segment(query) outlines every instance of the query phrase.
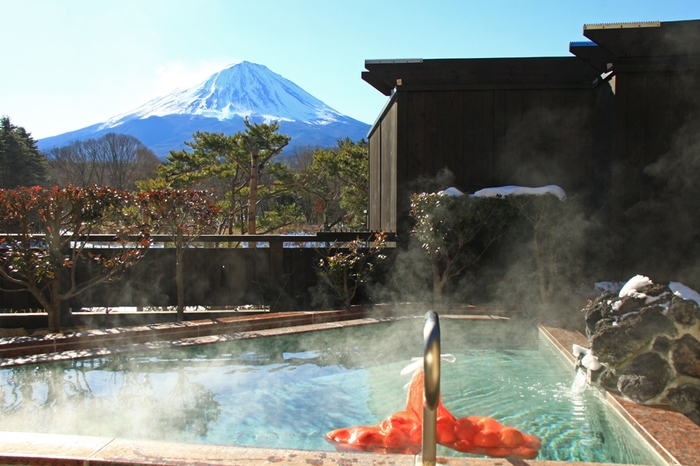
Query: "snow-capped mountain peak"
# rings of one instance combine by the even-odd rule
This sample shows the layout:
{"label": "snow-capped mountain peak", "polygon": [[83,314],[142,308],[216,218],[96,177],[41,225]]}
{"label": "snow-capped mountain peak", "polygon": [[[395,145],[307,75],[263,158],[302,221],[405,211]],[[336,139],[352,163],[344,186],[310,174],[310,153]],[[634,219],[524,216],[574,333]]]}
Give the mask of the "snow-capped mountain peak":
{"label": "snow-capped mountain peak", "polygon": [[263,65],[243,61],[214,74],[200,84],[185,90],[176,90],[169,94],[152,100],[132,111],[114,117],[104,123],[101,129],[113,128],[133,119],[145,119],[152,116],[181,115],[196,115],[224,120],[235,117],[261,117],[265,120],[294,121],[313,124],[327,124],[337,121],[342,115],[305,91],[291,81],[273,72]]}
{"label": "snow-capped mountain peak", "polygon": [[38,144],[41,151],[61,146],[76,140],[86,140],[112,132],[133,135],[163,159],[173,150],[181,150],[197,131],[231,134],[246,130],[244,118],[248,117],[255,123],[275,121],[280,122],[280,133],[290,136],[292,140],[285,150],[291,153],[298,147],[334,147],[339,139],[350,138],[355,141],[366,137],[370,126],[338,112],[310,94],[291,81],[271,71],[265,66],[244,61],[230,66],[212,75],[200,84],[187,89],[176,90],[169,94],[152,100],[133,110],[87,127],[40,140]]}

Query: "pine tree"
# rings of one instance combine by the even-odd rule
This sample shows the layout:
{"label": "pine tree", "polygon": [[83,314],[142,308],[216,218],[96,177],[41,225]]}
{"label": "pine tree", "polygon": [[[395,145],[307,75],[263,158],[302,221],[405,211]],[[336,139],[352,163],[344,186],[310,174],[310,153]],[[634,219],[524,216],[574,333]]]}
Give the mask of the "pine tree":
{"label": "pine tree", "polygon": [[192,142],[184,143],[193,150],[171,151],[166,164],[158,168],[160,181],[150,183],[141,183],[140,187],[155,188],[170,187],[179,189],[188,187],[195,182],[215,178],[230,180],[230,216],[238,209],[243,210],[247,216],[247,233],[257,234],[257,222],[258,206],[262,201],[274,199],[288,190],[287,184],[282,182],[288,177],[286,166],[274,160],[291,140],[290,136],[279,134],[279,122],[254,124],[247,119],[245,121],[246,130],[232,135],[222,133],[194,132]]}
{"label": "pine tree", "polygon": [[9,117],[5,116],[0,119],[0,188],[28,187],[46,184],[48,180],[47,171],[47,162],[45,156],[39,151],[35,141],[25,129],[12,124]]}

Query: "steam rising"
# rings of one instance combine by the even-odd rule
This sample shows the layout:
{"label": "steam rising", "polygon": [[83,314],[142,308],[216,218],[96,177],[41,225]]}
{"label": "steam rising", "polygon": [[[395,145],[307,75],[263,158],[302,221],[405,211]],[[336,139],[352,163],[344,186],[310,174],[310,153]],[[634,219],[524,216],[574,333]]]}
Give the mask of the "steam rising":
{"label": "steam rising", "polygon": [[[381,364],[395,364],[395,393],[391,397],[400,405],[404,398],[399,372],[407,358],[421,354],[420,331],[415,331],[394,341],[378,335],[388,330],[384,325],[380,328],[369,327],[361,336],[349,329],[343,329],[193,347],[125,356],[0,369],[0,416],[2,428],[20,431],[145,438],[178,441],[255,445],[267,436],[267,446],[303,447],[309,441],[322,442],[314,448],[323,446],[322,434],[339,421],[334,417],[345,416],[354,421],[364,422],[369,414],[362,393],[366,378],[361,370],[359,379],[352,371]],[[279,438],[280,435],[293,435],[297,438]]]}
{"label": "steam rising", "polygon": [[[595,276],[595,272],[600,264],[590,250],[589,236],[596,223],[585,216],[576,197],[567,199],[563,189],[553,184],[539,188],[531,188],[515,186],[482,189],[471,195],[494,196],[552,194],[560,200],[569,204],[573,212],[566,221],[558,223],[555,231],[548,232],[561,242],[560,256],[556,259],[562,263],[555,278],[557,290],[551,302],[543,302],[539,294],[538,275],[533,238],[526,225],[513,224],[509,233],[473,267],[446,286],[443,302],[515,308],[520,309],[540,319],[571,328],[582,328],[583,320],[579,312],[588,299],[595,296],[594,283],[606,277]],[[374,302],[422,302],[428,305],[432,302],[432,267],[418,241],[411,234],[408,239],[394,251],[389,264],[382,269],[380,277],[369,292]],[[449,170],[443,170],[433,179],[419,179],[412,186],[416,188],[428,187],[446,194],[456,194],[459,190],[439,184],[455,180]]]}
{"label": "steam rising", "polygon": [[[639,233],[633,237],[628,251],[636,250],[645,252],[640,258],[642,267],[641,271],[651,275],[656,283],[674,280],[681,281],[696,289],[700,288],[700,200],[700,120],[696,117],[689,120],[675,132],[668,151],[657,160],[644,167],[644,173],[650,177],[654,196],[641,201],[626,212],[632,227],[638,229]],[[687,89],[681,89],[682,95],[690,97],[696,94]],[[691,97],[692,107],[697,108],[697,97]]]}

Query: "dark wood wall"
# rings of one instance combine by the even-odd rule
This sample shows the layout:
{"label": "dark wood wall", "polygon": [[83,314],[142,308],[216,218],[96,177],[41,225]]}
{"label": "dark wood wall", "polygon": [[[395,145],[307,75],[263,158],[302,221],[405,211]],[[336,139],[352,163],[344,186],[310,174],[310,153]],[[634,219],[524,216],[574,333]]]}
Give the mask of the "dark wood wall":
{"label": "dark wood wall", "polygon": [[[614,80],[586,89],[520,89],[442,90],[397,90],[391,98],[391,104],[370,135],[370,167],[381,166],[381,174],[372,173],[370,216],[372,223],[400,235],[408,230],[409,197],[412,192],[433,191],[449,187],[438,176],[444,168],[454,175],[452,185],[467,193],[486,187],[510,185],[532,186],[559,185],[570,195],[581,199],[589,217],[607,237],[600,249],[611,258],[611,275],[622,277],[645,273],[662,282],[677,280],[700,285],[700,231],[700,93],[700,71],[692,69],[678,70],[648,70],[639,65],[628,71],[619,64]],[[388,186],[396,186],[395,199],[386,192]],[[386,202],[394,202],[397,209],[393,212]],[[385,167],[396,162],[395,173]]]}
{"label": "dark wood wall", "polygon": [[369,151],[370,155],[369,162],[370,177],[368,225],[370,230],[377,231],[382,230],[396,232],[397,210],[397,169],[399,165],[398,159],[397,132],[399,109],[398,103],[392,100],[386,108],[380,121],[369,138]]}
{"label": "dark wood wall", "polygon": [[[597,203],[593,189],[606,186],[610,181],[601,172],[601,164],[609,164],[612,159],[612,133],[608,127],[600,124],[599,120],[614,110],[610,105],[612,90],[606,83],[594,89],[508,89],[397,91],[393,96],[386,112],[370,135],[370,176],[373,181],[370,188],[370,226],[379,225],[390,231],[400,230],[401,218],[408,213],[408,196],[413,192],[448,188],[436,177],[446,168],[454,175],[453,186],[468,193],[487,187],[510,185],[533,186],[557,184],[568,193],[585,196],[591,205]],[[386,188],[396,186],[395,198],[389,197]],[[391,202],[398,207],[395,213],[385,206],[386,202]],[[396,164],[395,174],[386,167],[392,163]],[[381,174],[373,173],[377,166],[381,167]]]}
{"label": "dark wood wall", "polygon": [[[368,229],[381,230],[381,211],[382,203],[381,188],[382,184],[381,169],[381,129],[370,135],[368,143],[369,157],[369,187],[368,200],[369,204],[368,209]],[[378,122],[380,129],[382,122]]]}
{"label": "dark wood wall", "polygon": [[623,274],[646,273],[654,276],[661,282],[673,280],[700,286],[700,191],[697,180],[700,176],[700,69],[673,70],[650,70],[637,66],[629,70],[618,64],[615,78],[614,161],[611,173],[611,215],[615,230],[619,235],[619,254],[627,259],[623,263]]}
{"label": "dark wood wall", "polygon": [[653,177],[645,169],[666,155],[678,155],[686,149],[691,149],[696,136],[700,120],[700,72],[695,72],[618,72],[616,79],[615,146],[614,184],[616,213],[622,213],[641,200],[657,197],[659,188],[652,181]]}

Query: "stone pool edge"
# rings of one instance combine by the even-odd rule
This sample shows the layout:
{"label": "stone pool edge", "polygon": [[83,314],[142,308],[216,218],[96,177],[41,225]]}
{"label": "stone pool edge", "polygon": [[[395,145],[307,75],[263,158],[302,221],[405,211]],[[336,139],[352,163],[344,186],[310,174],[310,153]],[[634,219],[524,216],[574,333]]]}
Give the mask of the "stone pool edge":
{"label": "stone pool edge", "polygon": [[[602,394],[611,407],[670,465],[679,465],[690,466],[697,463],[700,453],[700,428],[686,417],[680,413],[665,409],[640,405],[629,401],[609,392],[599,389]],[[572,345],[576,344],[585,347],[589,347],[587,338],[579,332],[538,324],[541,334],[545,336],[570,364],[573,370],[575,363],[575,359],[572,353]]]}
{"label": "stone pool edge", "polygon": [[[337,464],[345,466],[370,464],[385,465],[416,464],[416,458],[408,455],[379,455],[349,452],[345,453],[316,451],[255,448],[215,445],[190,444],[111,438],[4,432],[0,432],[0,465],[7,464],[126,465],[152,464],[157,465],[188,464],[210,465],[237,464],[254,466],[274,463],[314,465]],[[274,323],[269,313],[263,320],[267,325],[257,319],[257,325],[246,327],[245,319],[234,318],[237,328],[253,328],[228,335],[216,331],[232,331],[231,322],[224,319],[209,322],[215,329],[206,329],[207,321],[148,326],[143,329],[150,336],[159,331],[171,338],[177,335],[186,337],[178,340],[142,341],[108,349],[90,348],[73,335],[74,349],[52,354],[40,353],[24,357],[14,354],[13,362],[21,364],[33,364],[66,358],[87,357],[126,351],[138,351],[163,345],[182,345],[210,343],[232,338],[245,338],[290,333],[296,333],[336,327],[368,324],[401,317],[394,312],[383,312],[376,317],[366,317],[377,313],[367,309],[356,309],[348,311],[307,312],[281,315]],[[661,410],[648,412],[650,408],[634,405],[631,414],[623,400],[607,395],[611,404],[662,456],[671,465],[691,466],[700,455],[700,445],[689,445],[689,437],[700,439],[700,428],[681,415]],[[579,466],[603,465],[599,463],[460,458],[441,458],[440,463],[458,466],[558,466],[575,464]],[[579,333],[539,324],[540,331],[573,365],[573,357],[567,349],[575,342],[585,347],[588,341]],[[507,310],[481,309],[467,308],[451,308],[440,311],[478,319],[503,319],[512,313]],[[678,434],[681,427],[686,427],[683,419],[697,430],[697,435],[691,430],[682,439]],[[103,336],[124,335],[124,328],[117,332],[99,331]],[[657,421],[662,417],[661,427],[647,424]],[[69,348],[71,342],[63,341],[60,347]],[[8,358],[2,358],[0,366],[6,365]],[[24,339],[20,346],[32,346]],[[195,331],[197,336],[184,336]],[[635,416],[645,418],[640,423]],[[90,333],[89,341],[96,341]],[[46,344],[47,339],[42,336],[41,341]],[[675,432],[667,432],[672,425]]]}

